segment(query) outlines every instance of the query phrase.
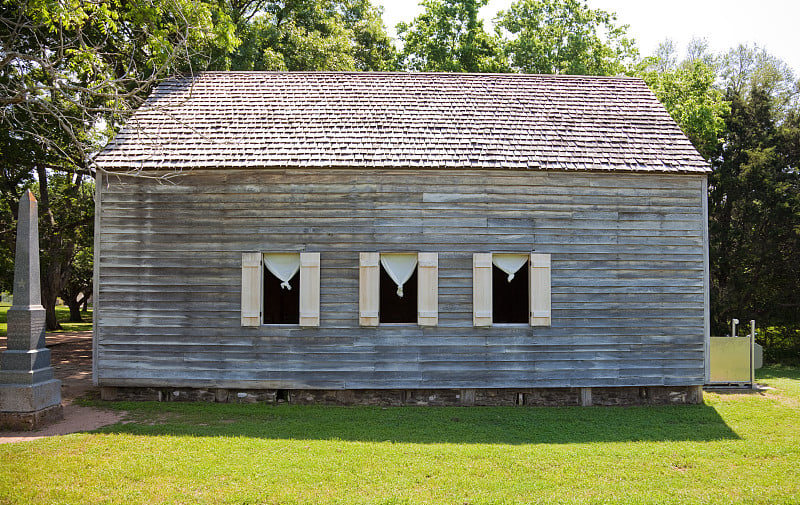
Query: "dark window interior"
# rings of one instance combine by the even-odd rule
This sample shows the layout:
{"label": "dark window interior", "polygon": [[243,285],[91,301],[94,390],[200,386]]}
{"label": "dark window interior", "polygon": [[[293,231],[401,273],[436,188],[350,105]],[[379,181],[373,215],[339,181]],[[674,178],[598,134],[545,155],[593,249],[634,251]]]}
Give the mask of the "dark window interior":
{"label": "dark window interior", "polygon": [[291,291],[280,287],[281,281],[264,267],[264,306],[263,310],[264,318],[264,324],[299,324],[299,271],[289,282]]}
{"label": "dark window interior", "polygon": [[507,281],[508,275],[501,270],[493,264],[492,294],[493,306],[493,323],[529,323],[529,268],[527,263],[519,269],[510,283]]}
{"label": "dark window interior", "polygon": [[379,321],[382,323],[417,323],[417,269],[415,268],[414,272],[407,282],[405,283],[403,289],[404,295],[401,299],[397,294],[397,286],[385,270],[381,264],[380,271],[380,290]]}

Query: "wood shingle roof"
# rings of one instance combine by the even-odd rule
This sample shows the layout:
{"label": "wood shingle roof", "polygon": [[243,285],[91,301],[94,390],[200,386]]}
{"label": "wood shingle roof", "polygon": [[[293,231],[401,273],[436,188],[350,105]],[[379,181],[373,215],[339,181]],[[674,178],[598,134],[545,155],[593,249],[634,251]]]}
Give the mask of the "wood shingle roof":
{"label": "wood shingle roof", "polygon": [[111,170],[270,167],[506,169],[635,171],[699,173],[710,171],[706,163],[642,80],[633,78],[505,74],[275,72],[210,72],[163,82],[97,159],[99,167]]}

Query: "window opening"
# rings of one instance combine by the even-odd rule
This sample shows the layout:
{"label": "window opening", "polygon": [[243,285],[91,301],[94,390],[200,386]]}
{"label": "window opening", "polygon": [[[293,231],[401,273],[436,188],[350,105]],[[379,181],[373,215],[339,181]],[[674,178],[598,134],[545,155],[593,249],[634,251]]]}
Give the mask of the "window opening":
{"label": "window opening", "polygon": [[299,324],[299,308],[300,302],[299,269],[300,263],[299,254],[278,254],[264,254],[264,291],[263,324]]}
{"label": "window opening", "polygon": [[418,306],[417,254],[382,254],[381,258],[379,298],[379,323],[416,323],[418,319]]}
{"label": "window opening", "polygon": [[492,309],[493,323],[529,323],[529,278],[528,257],[523,258],[519,255],[493,255],[492,276]]}

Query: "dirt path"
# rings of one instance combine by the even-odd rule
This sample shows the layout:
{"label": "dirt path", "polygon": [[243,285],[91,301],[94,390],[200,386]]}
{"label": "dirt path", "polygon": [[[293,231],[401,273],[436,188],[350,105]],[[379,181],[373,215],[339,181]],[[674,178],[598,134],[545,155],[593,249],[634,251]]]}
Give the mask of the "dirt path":
{"label": "dirt path", "polygon": [[[0,431],[0,443],[22,442],[45,437],[92,430],[120,421],[124,416],[124,412],[85,407],[73,404],[73,400],[80,397],[99,397],[99,390],[92,385],[92,332],[64,332],[47,334],[47,347],[51,349],[51,363],[55,371],[55,376],[62,381],[62,403],[64,407],[64,419],[37,431],[17,432]],[[0,339],[0,351],[5,350],[6,339],[3,335]]]}

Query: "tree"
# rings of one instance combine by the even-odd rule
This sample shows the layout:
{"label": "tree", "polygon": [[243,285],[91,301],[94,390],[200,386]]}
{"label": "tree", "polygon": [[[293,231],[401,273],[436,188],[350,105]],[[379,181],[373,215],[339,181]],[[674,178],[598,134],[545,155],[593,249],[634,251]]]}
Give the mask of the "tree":
{"label": "tree", "polygon": [[800,103],[798,97],[798,83],[792,71],[786,64],[757,47],[738,46],[727,53],[720,61],[720,85],[725,87],[731,110],[725,117],[724,135],[712,160],[714,170],[709,180],[709,235],[711,259],[712,326],[721,332],[732,317],[753,317],[764,330],[761,343],[766,344],[768,356],[775,359],[800,352],[800,294],[797,289],[800,279],[800,193]]}
{"label": "tree", "polygon": [[781,118],[790,111],[797,110],[800,105],[800,80],[796,79],[792,70],[785,62],[769,54],[763,49],[756,46],[738,45],[722,57],[720,69],[721,87],[744,98],[754,89],[760,90],[772,98],[775,107],[775,111]]}
{"label": "tree", "polygon": [[382,71],[393,70],[396,57],[396,52],[388,34],[382,18],[382,8],[377,8],[372,5],[369,0],[351,0],[345,4],[343,19],[346,25],[351,29],[353,34],[351,39],[354,45],[355,70],[372,71]]}
{"label": "tree", "polygon": [[644,80],[703,157],[709,159],[717,148],[720,136],[725,126],[723,116],[730,108],[723,94],[716,86],[717,73],[715,59],[706,52],[704,41],[696,40],[690,45],[687,58],[678,65],[673,44],[669,41],[661,44],[656,56],[646,58],[639,63],[635,73]]}
{"label": "tree", "polygon": [[614,75],[625,73],[638,54],[633,41],[626,36],[627,25],[617,26],[615,14],[589,8],[587,4],[579,0],[519,0],[511,5],[509,10],[498,13],[498,28],[506,31],[510,36],[503,44],[505,53],[510,60],[513,70],[528,73],[553,74]]}
{"label": "tree", "polygon": [[[69,275],[76,246],[69,227],[83,222],[81,215],[65,216],[55,208],[72,209],[58,200],[80,190],[84,178],[92,175],[92,159],[130,112],[142,102],[154,84],[172,73],[205,68],[212,47],[233,48],[238,42],[233,33],[229,17],[216,3],[186,0],[146,0],[126,2],[103,0],[88,2],[77,0],[0,0],[0,150],[3,156],[2,194],[5,200],[2,229],[14,230],[17,200],[25,186],[37,181],[40,197],[40,231],[42,235],[42,290],[48,329],[56,329],[54,303]],[[2,246],[6,252],[14,250],[5,239]]]}
{"label": "tree", "polygon": [[371,5],[370,0],[302,0],[284,1],[251,0],[232,4],[229,12],[236,25],[236,36],[242,41],[241,45],[226,52],[217,51],[212,57],[212,67],[221,70],[336,70],[343,71],[366,70],[387,70],[395,57],[394,50],[381,18],[381,11]]}
{"label": "tree", "polygon": [[6,133],[18,140],[33,140],[49,153],[55,168],[87,169],[93,154],[127,113],[140,104],[153,85],[166,76],[179,71],[203,68],[206,59],[203,55],[212,45],[233,46],[237,42],[226,26],[225,15],[212,4],[185,0],[155,0],[118,3],[112,0],[85,2],[78,0],[2,0],[3,12],[0,18],[2,53],[0,59],[0,121],[8,127]]}
{"label": "tree", "polygon": [[766,89],[755,84],[743,95],[739,90],[728,90],[731,109],[725,118],[726,128],[723,141],[713,159],[714,171],[710,178],[709,209],[709,225],[711,254],[712,324],[715,331],[723,331],[729,319],[747,314],[767,326],[800,324],[800,292],[797,288],[800,283],[800,151],[800,111],[794,110],[785,115],[780,110],[780,100],[773,95],[774,89]]}
{"label": "tree", "polygon": [[[63,263],[69,266],[58,295],[70,309],[69,322],[82,322],[80,307],[92,293],[93,281],[94,201],[94,184],[90,181],[76,176],[72,179],[64,175],[56,175],[50,178],[50,193],[51,203],[50,208],[54,218],[43,236],[45,240],[59,240],[69,245],[70,257],[64,259]],[[43,257],[45,269],[49,268],[51,263],[47,257]]]}
{"label": "tree", "polygon": [[82,305],[86,311],[87,301],[92,294],[93,284],[93,248],[91,243],[78,249],[71,264],[71,270],[70,275],[65,283],[60,296],[69,309],[70,313],[69,322],[74,323],[83,322],[81,310]]}
{"label": "tree", "polygon": [[[93,159],[133,110],[141,104],[155,84],[171,75],[208,69],[385,70],[395,56],[378,11],[366,0],[281,0],[135,0],[121,3],[115,0],[0,0],[0,151],[4,160],[0,185],[0,229],[7,231],[0,242],[3,265],[13,262],[13,241],[17,202],[23,190],[34,183],[39,187],[42,242],[42,289],[49,330],[56,328],[54,305],[59,293],[69,302],[76,293],[76,283],[88,270],[87,257],[84,232],[78,233],[69,226],[91,226],[76,198],[85,196],[85,178],[92,176]],[[10,286],[10,276],[4,268],[3,286]]]}
{"label": "tree", "polygon": [[41,250],[40,268],[42,281],[41,288],[42,304],[45,308],[48,329],[60,329],[55,312],[58,297],[62,295],[69,286],[69,281],[85,272],[75,272],[75,260],[79,255],[85,260],[91,260],[86,256],[87,249],[91,250],[94,214],[93,184],[87,183],[80,174],[53,173],[33,186],[40,203],[40,243],[45,245]]}
{"label": "tree", "polygon": [[33,173],[30,166],[27,162],[33,155],[42,154],[36,143],[29,140],[15,139],[9,134],[7,125],[0,123],[0,180],[0,236],[0,292],[6,291],[11,292],[13,288],[14,265],[16,230],[16,223],[18,215],[18,202],[23,193],[30,187],[34,180]]}
{"label": "tree", "polygon": [[420,3],[425,7],[425,11],[410,23],[398,23],[397,28],[398,35],[404,46],[398,57],[398,67],[404,70],[419,71],[464,72],[495,72],[508,71],[501,52],[498,38],[487,34],[484,30],[482,21],[478,20],[478,12],[489,0],[424,0]]}

